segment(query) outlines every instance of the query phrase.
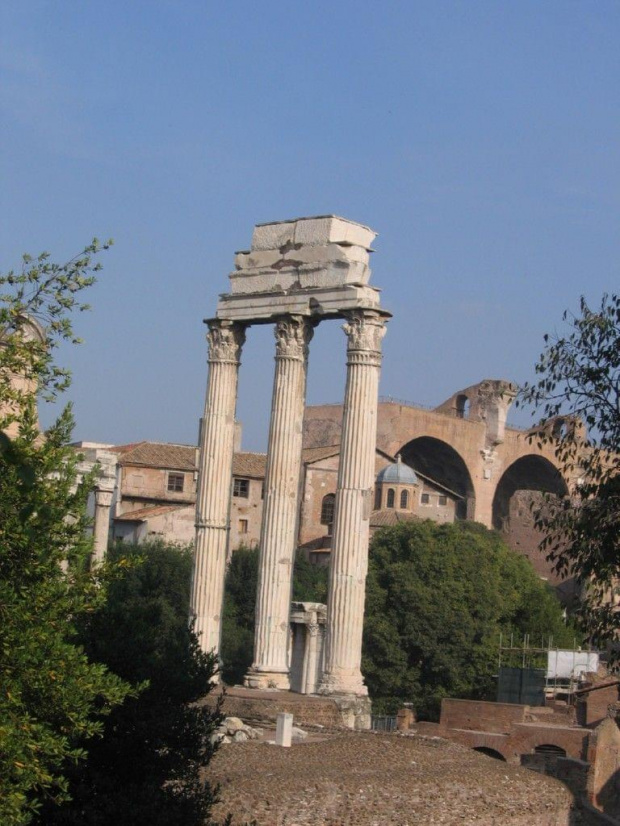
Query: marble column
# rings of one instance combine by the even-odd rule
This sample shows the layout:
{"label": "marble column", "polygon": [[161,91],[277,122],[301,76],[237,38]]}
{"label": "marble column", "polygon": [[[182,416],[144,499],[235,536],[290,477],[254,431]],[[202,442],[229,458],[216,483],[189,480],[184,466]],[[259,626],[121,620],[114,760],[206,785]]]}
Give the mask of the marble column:
{"label": "marble column", "polygon": [[381,360],[381,342],[385,332],[385,322],[381,313],[368,310],[355,310],[346,313],[347,322],[343,328],[348,338],[347,378],[343,413],[342,436],[331,549],[325,661],[320,693],[330,694],[367,695],[360,668],[366,579],[368,559],[369,521],[372,505],[372,493],[375,477],[375,459],[378,389]]}
{"label": "marble column", "polygon": [[110,520],[110,513],[113,497],[113,490],[102,488],[95,488],[95,508],[93,530],[93,541],[92,564],[99,565],[103,563],[106,557],[109,538]]}
{"label": "marble column", "polygon": [[201,432],[198,486],[196,508],[196,532],[195,557],[192,586],[191,611],[195,619],[195,629],[203,651],[219,651],[229,523],[237,388],[241,349],[245,339],[245,325],[223,320],[211,320],[207,337],[209,352],[208,361],[209,367],[204,417]]}
{"label": "marble column", "polygon": [[306,632],[304,658],[302,680],[303,693],[308,694],[314,694],[316,690],[317,660],[319,626],[316,612],[312,612],[310,621],[306,626]]}
{"label": "marble column", "polygon": [[275,327],[276,345],[275,368],[260,545],[259,579],[257,594],[254,658],[253,664],[245,678],[246,687],[290,689],[288,644],[292,573],[297,537],[302,441],[302,429],[305,401],[308,346],[313,334],[313,323],[305,317],[292,315],[278,320]]}

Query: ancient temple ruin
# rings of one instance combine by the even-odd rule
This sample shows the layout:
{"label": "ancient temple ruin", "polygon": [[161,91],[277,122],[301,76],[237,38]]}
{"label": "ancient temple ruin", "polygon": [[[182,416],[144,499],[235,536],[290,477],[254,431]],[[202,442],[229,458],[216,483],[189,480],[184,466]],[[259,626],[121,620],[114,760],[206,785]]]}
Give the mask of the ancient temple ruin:
{"label": "ancient temple ruin", "polygon": [[258,225],[254,230],[251,251],[237,253],[229,293],[220,296],[215,317],[208,320],[209,372],[201,438],[196,516],[196,551],[191,604],[203,650],[219,650],[228,535],[238,371],[247,326],[273,323],[276,342],[274,379],[260,545],[260,559],[253,663],[245,678],[246,687],[290,689],[290,614],[291,580],[296,546],[308,350],[315,326],[322,321],[343,318],[347,344],[347,374],[342,423],[342,437],[335,505],[323,667],[317,691],[327,695],[364,698],[367,694],[360,668],[369,527],[375,471],[374,460],[381,345],[389,313],[381,308],[378,290],[370,286],[369,252],[375,233],[368,227],[331,215]]}

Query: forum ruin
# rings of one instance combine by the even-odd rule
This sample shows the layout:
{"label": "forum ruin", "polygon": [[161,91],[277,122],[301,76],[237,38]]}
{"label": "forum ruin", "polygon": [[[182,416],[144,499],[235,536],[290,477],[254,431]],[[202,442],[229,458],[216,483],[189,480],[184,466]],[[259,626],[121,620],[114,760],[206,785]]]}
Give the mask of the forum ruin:
{"label": "forum ruin", "polygon": [[[367,227],[332,215],[259,225],[254,229],[251,250],[237,253],[228,292],[220,296],[214,318],[208,319],[208,381],[199,447],[144,442],[122,447],[81,444],[87,463],[98,462],[102,469],[94,495],[94,559],[104,556],[111,526],[114,539],[132,542],[155,536],[196,543],[191,606],[203,650],[219,652],[225,575],[231,552],[242,544],[259,545],[260,555],[253,662],[245,677],[245,687],[326,695],[335,698],[352,726],[367,725],[369,703],[360,668],[369,533],[379,527],[415,517],[447,521],[469,518],[503,531],[513,549],[528,555],[541,576],[555,580],[536,550],[538,540],[520,521],[531,490],[565,495],[571,483],[562,477],[551,447],[532,444],[527,432],[507,427],[506,418],[517,388],[511,382],[488,379],[458,392],[432,411],[394,399],[377,400],[382,343],[390,313],[380,307],[379,290],[370,285],[369,257],[375,233]],[[239,427],[235,419],[239,366],[248,326],[271,324],[275,334],[275,360],[268,454],[242,453]],[[310,345],[316,325],[328,320],[343,320],[347,347],[347,373],[343,404],[305,407],[306,377]],[[300,547],[313,561],[330,562],[328,605],[291,604],[291,581],[295,552]]]}
{"label": "forum ruin", "polygon": [[381,343],[389,313],[381,309],[378,291],[370,285],[369,251],[376,233],[364,226],[331,215],[256,226],[250,252],[237,253],[230,294],[221,295],[215,318],[208,321],[209,372],[200,446],[199,485],[197,494],[195,562],[191,606],[196,619],[196,630],[205,651],[219,650],[228,538],[238,371],[246,326],[273,323],[276,341],[275,366],[263,510],[253,663],[244,680],[247,687],[290,690],[289,635],[292,572],[296,547],[308,352],[315,325],[327,319],[343,319],[347,343],[347,369],[341,450],[335,504],[324,660],[318,693],[340,696],[367,697],[361,671],[361,648],[374,458]]}

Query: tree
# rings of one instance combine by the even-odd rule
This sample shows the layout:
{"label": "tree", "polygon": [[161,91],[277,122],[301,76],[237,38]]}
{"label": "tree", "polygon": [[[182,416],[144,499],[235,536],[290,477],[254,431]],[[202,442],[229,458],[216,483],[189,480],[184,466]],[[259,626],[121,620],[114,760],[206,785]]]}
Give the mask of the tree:
{"label": "tree", "polygon": [[619,624],[617,608],[620,576],[620,295],[603,295],[600,305],[592,310],[582,296],[578,316],[566,311],[562,317],[568,328],[566,335],[545,335],[545,348],[536,365],[538,380],[522,388],[519,403],[532,405],[539,420],[531,436],[540,443],[552,444],[565,476],[574,480],[570,497],[560,502],[549,497],[534,517],[543,535],[541,546],[561,574],[573,576],[582,584],[582,600],[577,612],[593,644],[603,647],[616,638]]}
{"label": "tree", "polygon": [[561,607],[553,593],[541,582],[527,560],[511,551],[497,534],[476,523],[439,524],[429,521],[414,521],[378,531],[371,543],[366,593],[362,669],[375,710],[392,711],[405,701],[413,702],[421,718],[437,719],[442,696],[487,699],[493,697],[500,633],[521,635],[553,636],[555,644],[573,644],[574,631],[564,625]]}
{"label": "tree", "polygon": [[103,664],[134,686],[143,685],[143,691],[112,711],[105,722],[103,736],[90,744],[87,762],[69,771],[71,800],[63,806],[43,809],[40,822],[48,826],[90,826],[147,824],[157,826],[204,826],[214,800],[214,791],[202,774],[214,751],[211,738],[222,717],[218,708],[214,711],[201,701],[210,691],[216,664],[213,656],[202,652],[192,628],[187,622],[193,561],[191,549],[156,542],[135,546],[113,546],[108,553],[113,560],[128,559],[130,566],[124,577],[110,584],[106,604],[81,621],[80,638],[90,659]]}
{"label": "tree", "polygon": [[99,265],[92,262],[102,246],[95,240],[83,253],[62,266],[50,262],[46,253],[34,260],[25,255],[22,270],[0,276],[0,822],[9,826],[29,823],[44,799],[58,804],[67,798],[66,768],[85,757],[84,743],[101,731],[103,718],[131,692],[130,687],[100,664],[91,663],[76,641],[76,625],[80,618],[96,609],[105,599],[106,570],[88,571],[91,542],[87,537],[86,501],[93,479],[92,475],[78,485],[77,456],[69,444],[72,425],[71,408],[67,408],[43,438],[38,428],[37,395],[50,400],[69,385],[69,373],[54,362],[55,350],[62,341],[75,341],[70,312],[87,309],[80,299],[81,291],[92,283]]}

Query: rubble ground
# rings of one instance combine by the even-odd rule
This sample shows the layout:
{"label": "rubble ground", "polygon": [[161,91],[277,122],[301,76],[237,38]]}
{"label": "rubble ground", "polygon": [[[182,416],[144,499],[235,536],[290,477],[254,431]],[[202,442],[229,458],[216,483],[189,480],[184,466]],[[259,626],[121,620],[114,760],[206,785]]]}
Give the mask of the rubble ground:
{"label": "rubble ground", "polygon": [[255,740],[231,744],[220,749],[208,768],[209,779],[220,784],[221,801],[213,812],[215,819],[231,812],[237,824],[255,819],[259,826],[381,826],[392,823],[401,826],[453,825],[562,826],[576,822],[571,813],[572,795],[560,782],[482,755],[459,745],[437,738],[388,734],[350,732],[335,735],[319,740],[295,743],[291,748],[282,748]]}

